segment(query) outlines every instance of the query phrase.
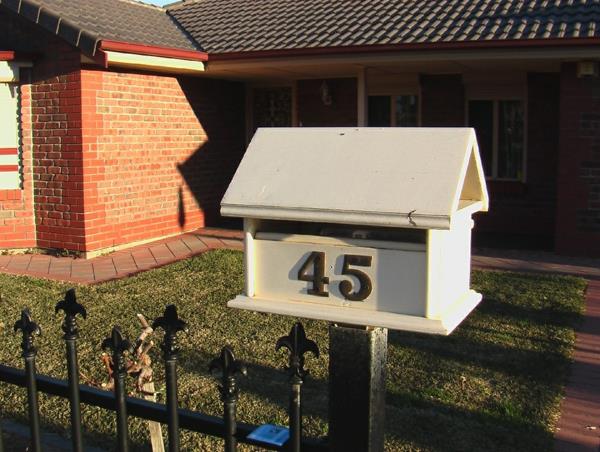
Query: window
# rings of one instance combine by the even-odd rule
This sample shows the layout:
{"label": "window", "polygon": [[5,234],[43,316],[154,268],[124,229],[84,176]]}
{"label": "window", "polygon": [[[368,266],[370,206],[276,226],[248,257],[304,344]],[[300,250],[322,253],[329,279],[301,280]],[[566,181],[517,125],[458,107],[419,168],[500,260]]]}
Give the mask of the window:
{"label": "window", "polygon": [[524,125],[524,106],[522,100],[482,100],[478,99],[468,101],[468,125],[475,129],[482,158],[485,175],[490,178],[509,180],[524,180],[524,158],[525,154]]}
{"label": "window", "polygon": [[414,95],[399,95],[397,96],[383,95],[368,96],[368,125],[372,127],[388,127],[392,126],[401,127],[416,127],[418,124],[418,97]]}
{"label": "window", "polygon": [[288,127],[292,125],[292,89],[288,87],[266,87],[262,88],[253,88],[253,132],[260,127]]}
{"label": "window", "polygon": [[19,149],[19,117],[18,86],[13,83],[8,83],[0,82],[0,185],[0,189],[15,189],[20,188],[21,183],[20,178],[18,149]]}

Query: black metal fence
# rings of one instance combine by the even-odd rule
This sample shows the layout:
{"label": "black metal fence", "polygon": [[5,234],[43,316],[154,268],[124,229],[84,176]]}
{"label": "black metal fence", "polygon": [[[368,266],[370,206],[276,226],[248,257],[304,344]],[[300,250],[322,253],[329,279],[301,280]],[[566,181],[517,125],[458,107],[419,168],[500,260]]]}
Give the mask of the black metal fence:
{"label": "black metal fence", "polygon": [[38,396],[40,392],[68,399],[70,404],[71,432],[73,451],[84,451],[80,407],[81,403],[115,411],[117,419],[117,445],[120,452],[129,450],[128,415],[168,425],[168,449],[172,452],[179,450],[179,430],[184,429],[225,439],[225,451],[234,451],[241,442],[272,450],[311,451],[328,451],[328,445],[324,441],[302,437],[301,387],[306,376],[304,365],[304,356],[308,351],[318,356],[319,351],[316,343],[306,337],[302,323],[295,323],[288,336],[281,337],[276,344],[276,349],[285,348],[289,351],[289,362],[286,368],[290,385],[289,408],[289,439],[282,447],[247,438],[259,426],[236,422],[236,406],[238,394],[237,378],[241,375],[246,375],[246,367],[235,358],[231,349],[225,345],[218,357],[212,360],[209,366],[209,371],[221,373],[219,389],[223,406],[223,418],[208,415],[179,408],[177,389],[177,334],[187,328],[186,322],[178,317],[175,305],[167,306],[162,317],[155,320],[151,327],[165,330],[161,347],[165,368],[166,390],[166,405],[126,395],[126,353],[131,352],[135,346],[123,334],[118,326],[114,326],[110,336],[103,341],[102,347],[111,353],[111,372],[115,390],[111,392],[80,384],[77,354],[78,327],[77,316],[86,317],[86,309],[77,301],[74,289],[70,289],[56,307],[57,312],[62,310],[65,316],[62,326],[66,348],[68,379],[62,380],[37,374],[35,362],[37,352],[33,339],[42,332],[27,309],[22,310],[21,317],[14,325],[14,330],[22,333],[22,355],[24,359],[24,370],[0,365],[0,381],[27,388],[29,422],[31,434],[31,450],[38,452],[42,450]]}

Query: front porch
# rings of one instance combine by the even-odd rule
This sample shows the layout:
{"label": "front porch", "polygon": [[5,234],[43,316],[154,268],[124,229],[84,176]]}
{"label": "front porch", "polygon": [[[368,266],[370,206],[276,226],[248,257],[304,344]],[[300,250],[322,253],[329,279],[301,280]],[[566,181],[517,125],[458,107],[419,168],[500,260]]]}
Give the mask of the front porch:
{"label": "front porch", "polygon": [[594,131],[597,124],[593,111],[599,102],[594,94],[600,86],[598,78],[582,76],[577,52],[543,52],[524,49],[519,51],[419,52],[308,57],[211,61],[206,75],[244,82],[246,89],[246,139],[248,143],[257,127],[330,127],[334,126],[405,127],[476,127],[491,198],[491,212],[478,216],[474,233],[475,243],[484,246],[508,246],[552,250],[565,254],[600,255],[600,212],[597,202],[599,153],[594,151]]}

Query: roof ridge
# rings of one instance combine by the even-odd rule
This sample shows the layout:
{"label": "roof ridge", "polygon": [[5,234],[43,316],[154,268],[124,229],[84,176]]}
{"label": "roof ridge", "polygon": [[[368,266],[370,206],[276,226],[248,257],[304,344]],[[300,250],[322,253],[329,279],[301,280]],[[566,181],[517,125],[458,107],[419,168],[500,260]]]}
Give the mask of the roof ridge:
{"label": "roof ridge", "polygon": [[168,10],[179,7],[183,5],[187,5],[197,3],[199,3],[203,0],[174,0],[173,2],[165,5],[165,9]]}
{"label": "roof ridge", "polygon": [[158,10],[165,12],[166,12],[166,8],[163,8],[162,6],[146,3],[139,0],[117,0],[126,3],[128,3],[146,7],[153,9]]}

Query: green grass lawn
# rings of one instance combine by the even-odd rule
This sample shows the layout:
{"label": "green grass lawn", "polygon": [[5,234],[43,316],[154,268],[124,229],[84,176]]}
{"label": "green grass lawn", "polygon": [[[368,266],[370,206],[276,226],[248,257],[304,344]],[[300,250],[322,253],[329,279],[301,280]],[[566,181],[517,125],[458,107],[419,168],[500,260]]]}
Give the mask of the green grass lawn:
{"label": "green grass lawn", "polygon": [[[387,387],[386,450],[535,451],[552,450],[552,437],[574,341],[573,327],[579,321],[583,306],[584,281],[576,278],[475,271],[472,286],[484,294],[484,301],[449,338],[390,331]],[[161,314],[166,304],[176,303],[180,316],[190,324],[189,334],[181,336],[179,392],[183,407],[219,416],[222,410],[215,382],[207,372],[208,363],[226,343],[232,346],[238,358],[248,363],[248,377],[242,380],[237,419],[244,422],[287,424],[288,379],[281,369],[286,362],[286,353],[273,351],[276,340],[288,332],[295,319],[228,309],[224,303],[242,291],[242,253],[230,251],[216,251],[124,280],[78,289],[78,298],[88,309],[88,320],[82,321],[79,348],[81,371],[98,382],[106,378],[100,359],[102,339],[108,335],[113,324],[119,324],[130,338],[137,337],[139,325],[135,316],[138,311],[153,319]],[[39,338],[38,371],[63,378],[66,374],[60,315],[54,315],[54,305],[70,286],[50,281],[0,275],[0,304],[1,334],[0,363],[20,366],[20,337],[11,330],[23,307],[28,306],[45,333]],[[304,388],[305,432],[313,437],[327,434],[327,381],[328,349],[327,322],[304,321],[308,337],[318,342],[322,357],[306,359],[311,375]],[[107,446],[115,430],[114,413],[88,407],[84,409],[84,425],[93,439]],[[40,404],[46,428],[59,430],[68,424],[69,411],[66,401],[41,395]],[[0,383],[1,417],[25,419],[25,391]],[[220,440],[183,432],[182,450],[219,450]],[[147,439],[145,423],[130,419],[130,434],[141,450]],[[158,347],[154,351],[156,381],[160,390],[164,390]]]}

